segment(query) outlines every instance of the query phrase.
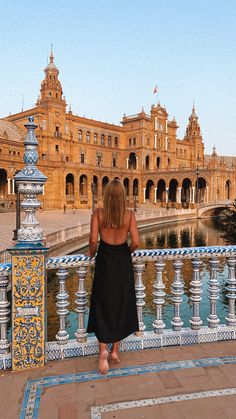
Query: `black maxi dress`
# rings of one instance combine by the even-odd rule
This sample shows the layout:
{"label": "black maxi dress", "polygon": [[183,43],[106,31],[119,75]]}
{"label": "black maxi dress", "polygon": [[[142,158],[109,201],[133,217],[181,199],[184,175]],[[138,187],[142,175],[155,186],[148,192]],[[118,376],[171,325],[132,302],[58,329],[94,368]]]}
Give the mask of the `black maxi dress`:
{"label": "black maxi dress", "polygon": [[94,332],[99,342],[106,343],[112,343],[123,339],[134,332],[139,330],[136,303],[133,268],[130,251],[127,242],[117,245],[108,244],[101,240],[99,246],[96,258],[94,279],[92,289],[89,317],[87,332]]}

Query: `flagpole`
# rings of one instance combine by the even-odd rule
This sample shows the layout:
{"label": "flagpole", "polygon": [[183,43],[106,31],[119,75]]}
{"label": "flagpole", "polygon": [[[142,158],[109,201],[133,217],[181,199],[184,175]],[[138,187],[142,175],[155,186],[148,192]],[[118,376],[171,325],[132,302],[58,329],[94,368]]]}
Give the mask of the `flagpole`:
{"label": "flagpole", "polygon": [[156,105],[158,105],[158,86],[157,84],[154,88],[153,93],[156,94]]}

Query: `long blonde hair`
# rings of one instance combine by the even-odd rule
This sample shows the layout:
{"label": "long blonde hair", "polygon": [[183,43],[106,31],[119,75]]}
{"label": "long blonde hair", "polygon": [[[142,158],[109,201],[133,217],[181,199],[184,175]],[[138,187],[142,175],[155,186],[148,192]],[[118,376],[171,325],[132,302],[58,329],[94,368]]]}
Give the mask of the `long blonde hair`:
{"label": "long blonde hair", "polygon": [[102,225],[106,228],[120,228],[124,226],[124,217],[126,210],[126,194],[125,189],[122,183],[118,179],[114,179],[108,183],[106,187],[104,192],[103,207],[103,220]]}

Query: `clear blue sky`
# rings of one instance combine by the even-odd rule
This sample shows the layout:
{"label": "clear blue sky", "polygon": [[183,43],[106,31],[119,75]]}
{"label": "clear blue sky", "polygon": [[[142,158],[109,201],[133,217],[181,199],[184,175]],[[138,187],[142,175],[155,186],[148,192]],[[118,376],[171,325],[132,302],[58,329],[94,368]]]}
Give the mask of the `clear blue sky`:
{"label": "clear blue sky", "polygon": [[0,0],[0,14],[1,18],[0,35],[0,117],[20,111],[22,102],[22,93],[24,97],[24,108],[30,108],[36,101],[50,49],[50,44],[53,43],[55,62],[60,71],[60,77],[67,103],[71,105],[74,113],[110,122],[119,123],[124,113],[131,114],[138,112],[143,105],[147,112],[155,101],[153,87],[158,83],[160,103],[166,107],[171,119],[174,115],[179,125],[178,138],[183,137],[194,100],[204,139],[206,152],[210,153],[215,143],[218,154],[236,155],[236,0],[111,0],[37,1],[21,0],[8,2]]}

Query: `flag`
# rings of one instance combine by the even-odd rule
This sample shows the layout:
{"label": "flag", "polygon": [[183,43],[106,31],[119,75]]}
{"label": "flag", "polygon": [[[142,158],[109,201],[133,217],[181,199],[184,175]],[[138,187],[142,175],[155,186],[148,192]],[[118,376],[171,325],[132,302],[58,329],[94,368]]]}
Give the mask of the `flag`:
{"label": "flag", "polygon": [[158,88],[157,84],[154,88],[153,93],[154,94],[158,92]]}

